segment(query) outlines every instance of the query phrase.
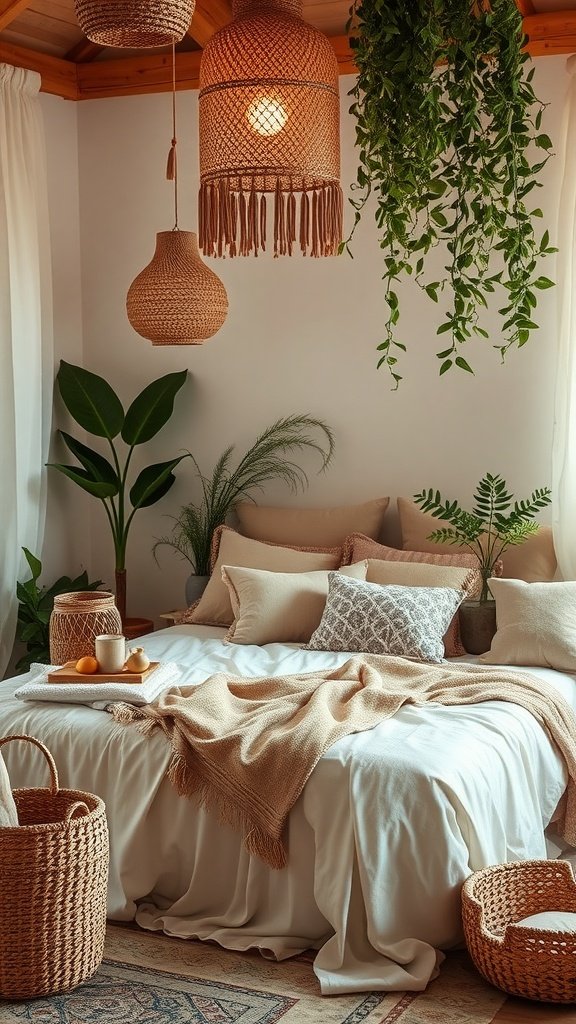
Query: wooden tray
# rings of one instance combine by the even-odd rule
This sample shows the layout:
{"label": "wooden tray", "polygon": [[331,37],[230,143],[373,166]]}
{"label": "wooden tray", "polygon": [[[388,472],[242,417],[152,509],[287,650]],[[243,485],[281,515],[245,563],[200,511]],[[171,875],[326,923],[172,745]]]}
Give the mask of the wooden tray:
{"label": "wooden tray", "polygon": [[160,662],[151,662],[148,668],[140,672],[130,672],[124,669],[121,673],[111,674],[102,673],[84,674],[75,671],[75,661],[70,661],[57,670],[49,673],[47,678],[49,682],[58,683],[99,683],[118,682],[134,684],[141,684],[158,666]]}

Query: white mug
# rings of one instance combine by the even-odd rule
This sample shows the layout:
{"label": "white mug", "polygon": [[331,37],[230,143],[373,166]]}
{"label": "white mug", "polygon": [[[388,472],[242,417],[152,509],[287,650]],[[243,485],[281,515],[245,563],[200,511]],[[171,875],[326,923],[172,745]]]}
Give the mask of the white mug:
{"label": "white mug", "polygon": [[95,637],[95,655],[99,665],[99,673],[115,674],[119,673],[123,670],[126,658],[126,641],[124,635],[100,635]]}

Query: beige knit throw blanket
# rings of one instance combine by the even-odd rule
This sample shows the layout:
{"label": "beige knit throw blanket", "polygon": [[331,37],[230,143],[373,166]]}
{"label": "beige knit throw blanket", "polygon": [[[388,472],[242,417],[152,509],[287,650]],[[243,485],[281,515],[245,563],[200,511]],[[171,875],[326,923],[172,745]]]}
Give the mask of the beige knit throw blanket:
{"label": "beige knit throw blanket", "polygon": [[197,686],[184,687],[162,696],[157,703],[136,708],[119,703],[110,710],[118,722],[140,722],[145,733],[159,726],[171,742],[173,754],[168,774],[180,795],[198,797],[203,807],[219,810],[221,818],[242,832],[247,849],[275,868],[284,867],[287,858],[282,834],[290,811],[323,752],[344,735],[367,730],[395,714],[402,705],[435,702],[445,705],[473,704],[495,699],[514,703],[528,710],[545,728],[564,756],[570,780],[561,828],[568,843],[576,846],[576,715],[553,687],[531,674],[461,663],[433,665],[377,655],[356,655],[332,671],[266,678],[237,678],[219,672]]}

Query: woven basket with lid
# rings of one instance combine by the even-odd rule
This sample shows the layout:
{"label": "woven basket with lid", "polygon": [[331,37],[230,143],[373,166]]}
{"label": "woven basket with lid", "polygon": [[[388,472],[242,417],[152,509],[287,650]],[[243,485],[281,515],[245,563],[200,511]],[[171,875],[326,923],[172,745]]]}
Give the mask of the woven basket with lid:
{"label": "woven basket with lid", "polygon": [[85,655],[95,656],[95,637],[102,634],[122,635],[122,624],[120,614],[115,604],[115,599],[113,593],[102,591],[83,591],[62,594],[55,597],[49,626],[50,640],[50,658],[53,665],[61,665],[68,661],[77,659]]}
{"label": "woven basket with lid", "polygon": [[11,735],[0,739],[0,748],[14,740],[30,743],[39,748],[48,762],[50,773],[50,788],[17,789],[13,792],[20,824],[0,830],[0,999],[28,999],[70,990],[94,974],[102,960],[105,939],[109,853],[108,831],[104,803],[98,796],[80,791],[59,788],[57,770],[51,754],[40,741],[30,736]]}

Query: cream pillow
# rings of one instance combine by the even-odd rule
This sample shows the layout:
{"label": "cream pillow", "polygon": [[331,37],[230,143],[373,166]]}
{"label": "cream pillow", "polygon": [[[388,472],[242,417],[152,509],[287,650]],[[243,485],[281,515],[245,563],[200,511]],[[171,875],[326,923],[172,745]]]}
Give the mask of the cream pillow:
{"label": "cream pillow", "polygon": [[[433,587],[445,587],[464,591],[467,597],[476,586],[477,571],[472,568],[412,562],[389,561],[369,558],[367,562],[366,581],[386,585]],[[456,613],[443,638],[446,657],[456,657],[467,654],[460,637],[458,614]]]}
{"label": "cream pillow", "polygon": [[513,923],[517,926],[555,932],[565,932],[571,934],[576,933],[576,913],[568,911],[555,910],[537,913]]}
{"label": "cream pillow", "polygon": [[[235,619],[225,639],[235,643],[263,645],[270,643],[308,642],[320,622],[328,593],[328,570],[294,573],[275,572],[238,567],[222,566],[222,577],[227,586]],[[354,565],[344,567],[339,571],[351,578],[362,580],[366,577],[366,562],[361,562]]]}
{"label": "cream pillow", "polygon": [[222,566],[241,566],[268,570],[278,572],[306,572],[323,569],[336,569],[340,562],[339,550],[333,553],[300,550],[295,548],[276,546],[246,538],[227,527],[218,532],[219,545],[211,576],[204,592],[198,603],[186,615],[184,621],[197,624],[230,626],[234,618],[227,587],[222,578]]}
{"label": "cream pillow", "polygon": [[[508,548],[503,554],[501,560],[503,568],[501,575],[505,577],[522,579],[527,582],[542,581],[552,581],[556,572],[557,565],[552,536],[552,529],[547,526],[540,526],[538,532],[519,545]],[[464,550],[455,545],[435,543],[427,539],[431,533],[449,524],[421,510],[412,500],[398,496],[397,505],[400,523],[403,549],[408,550],[454,553]]]}
{"label": "cream pillow", "polygon": [[374,538],[379,536],[389,501],[388,496],[355,505],[330,508],[295,508],[259,506],[250,502],[239,503],[235,507],[240,530],[246,536],[263,541],[285,544],[328,546],[342,545],[347,535],[357,531]]}
{"label": "cream pillow", "polygon": [[576,671],[576,582],[528,583],[518,580],[490,579],[489,584],[496,603],[497,630],[489,651],[479,657],[481,661],[493,664],[535,665],[570,672]]}

